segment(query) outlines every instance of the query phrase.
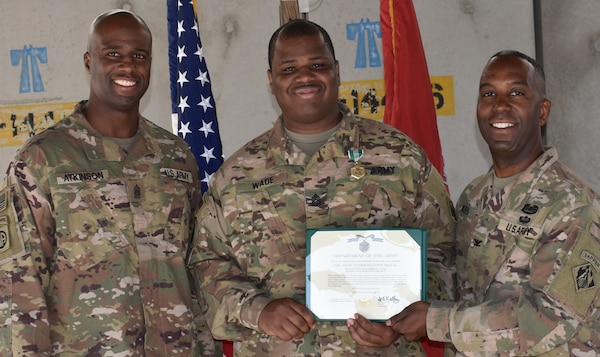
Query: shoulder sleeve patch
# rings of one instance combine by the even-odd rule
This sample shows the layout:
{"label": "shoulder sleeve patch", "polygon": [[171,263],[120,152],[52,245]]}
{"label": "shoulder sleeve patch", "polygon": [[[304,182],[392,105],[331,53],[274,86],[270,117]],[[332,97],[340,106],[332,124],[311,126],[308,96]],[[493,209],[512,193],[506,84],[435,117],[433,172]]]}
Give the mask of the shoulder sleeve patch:
{"label": "shoulder sleeve patch", "polygon": [[24,245],[17,228],[18,221],[12,203],[12,193],[13,187],[4,183],[0,187],[0,266],[13,258],[21,255],[25,252]]}
{"label": "shoulder sleeve patch", "polygon": [[600,236],[597,234],[599,230],[596,222],[591,222],[585,229],[581,229],[576,244],[553,281],[549,287],[549,294],[560,302],[572,313],[580,320],[585,321],[593,318],[592,311],[593,313],[592,305],[597,298],[600,291],[600,266],[598,263],[600,260]]}

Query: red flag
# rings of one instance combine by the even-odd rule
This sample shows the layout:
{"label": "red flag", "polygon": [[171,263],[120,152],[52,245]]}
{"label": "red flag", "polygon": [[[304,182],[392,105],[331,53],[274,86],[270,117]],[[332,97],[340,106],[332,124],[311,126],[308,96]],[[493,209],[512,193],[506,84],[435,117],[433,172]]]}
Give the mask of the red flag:
{"label": "red flag", "polygon": [[382,37],[384,65],[384,80],[386,88],[384,122],[395,127],[406,134],[425,150],[431,162],[445,178],[443,159],[437,124],[436,112],[428,70],[415,11],[411,0],[380,0],[380,14]]}
{"label": "red flag", "polygon": [[[380,0],[380,15],[384,63],[384,80],[386,88],[384,122],[395,127],[406,134],[425,150],[430,160],[439,172],[444,176],[444,169],[443,159],[437,124],[436,111],[432,91],[431,84],[417,20],[412,0]],[[443,343],[431,341],[425,338],[421,342],[427,356],[444,356]]]}

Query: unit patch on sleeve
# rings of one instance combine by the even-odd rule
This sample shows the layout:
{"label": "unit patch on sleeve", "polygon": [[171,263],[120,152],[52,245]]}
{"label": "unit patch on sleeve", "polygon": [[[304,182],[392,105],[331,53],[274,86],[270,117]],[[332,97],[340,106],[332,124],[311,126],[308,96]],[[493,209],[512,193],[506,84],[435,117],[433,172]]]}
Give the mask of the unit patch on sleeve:
{"label": "unit patch on sleeve", "polygon": [[578,292],[589,289],[594,288],[596,285],[594,279],[593,268],[592,270],[591,264],[585,264],[573,268],[574,277],[576,282],[576,288]]}
{"label": "unit patch on sleeve", "polygon": [[0,253],[2,253],[6,251],[10,248],[10,236],[8,227],[7,218],[6,216],[0,216]]}

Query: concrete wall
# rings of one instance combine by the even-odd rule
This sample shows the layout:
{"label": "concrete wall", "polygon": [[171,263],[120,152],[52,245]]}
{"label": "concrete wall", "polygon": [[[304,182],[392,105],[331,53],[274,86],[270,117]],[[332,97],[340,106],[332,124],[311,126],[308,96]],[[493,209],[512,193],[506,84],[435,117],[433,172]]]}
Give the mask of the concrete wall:
{"label": "concrete wall", "polygon": [[[160,125],[170,129],[170,101],[167,58],[166,0],[92,1],[65,0],[52,3],[38,0],[0,1],[0,65],[3,83],[0,87],[0,131],[0,172],[4,170],[26,134],[13,135],[10,113],[15,112],[20,119],[39,103],[43,103],[40,110],[54,106],[59,114],[69,104],[87,97],[89,84],[83,65],[88,26],[96,14],[111,8],[122,7],[134,10],[147,20],[154,36],[154,50],[151,86],[143,101],[142,114]],[[446,173],[452,196],[456,198],[468,181],[488,169],[490,161],[485,143],[480,139],[475,120],[475,103],[480,72],[488,56],[500,49],[513,48],[533,55],[534,45],[532,2],[520,0],[414,0],[431,76],[449,76],[453,89],[454,114],[437,116],[446,167]],[[279,24],[279,0],[197,0],[200,32],[212,81],[225,157],[229,155],[242,144],[270,127],[279,112],[268,86],[267,74],[267,41]],[[581,99],[593,96],[592,84],[597,75],[597,52],[600,45],[590,42],[596,30],[589,7],[597,9],[598,5],[591,0],[576,2],[568,12],[561,1],[544,0],[544,11],[560,29],[549,32],[552,39],[545,59],[552,53],[560,54],[560,63],[550,62],[547,70],[549,79],[549,95],[554,101],[553,112],[549,127],[550,144],[556,142],[563,156],[574,168],[577,164],[588,180],[598,182],[598,146],[588,128],[599,125]],[[379,22],[379,2],[360,0],[311,0],[309,19],[322,24],[332,35],[344,82],[380,80],[383,72],[381,66],[358,68],[355,63],[357,42],[347,37],[346,26],[364,21]],[[47,62],[38,64],[45,90],[22,92],[21,66],[11,64],[11,50],[21,50],[30,44],[35,48],[45,48]],[[586,148],[586,159],[567,150],[574,141]],[[555,88],[567,92],[568,102],[562,104]],[[576,56],[581,45],[587,49],[585,60]],[[572,75],[562,78],[564,67],[573,68]],[[580,69],[580,62],[586,62],[589,72]],[[588,39],[586,48],[581,38],[585,32]],[[589,21],[579,21],[580,16],[589,17]],[[564,123],[563,127],[552,126],[556,122]],[[380,50],[381,41],[377,39],[376,47]],[[562,134],[554,135],[555,128]],[[576,120],[577,125],[567,119]]]}
{"label": "concrete wall", "polygon": [[[520,0],[497,1],[442,1],[413,0],[419,23],[431,76],[452,76],[455,114],[451,116],[437,116],[449,187],[453,198],[457,198],[463,188],[471,179],[487,170],[491,164],[487,147],[479,135],[475,117],[475,108],[480,72],[488,57],[499,49],[512,48],[533,54],[534,48],[533,15],[532,3]],[[214,0],[200,0],[199,5],[199,17],[201,32],[217,102],[219,122],[225,147],[225,155],[231,154],[237,144],[232,145],[226,141],[228,137],[252,138],[270,127],[279,112],[269,90],[267,78],[267,42],[278,23],[278,0],[257,0],[250,2]],[[381,67],[355,68],[356,42],[346,38],[346,24],[358,23],[361,19],[379,21],[379,1],[352,0],[336,1],[314,1],[309,19],[322,25],[330,32],[340,64],[342,81],[366,80],[383,76]],[[262,22],[248,15],[259,9]],[[506,27],[506,21],[511,21],[511,25]]]}
{"label": "concrete wall", "polygon": [[576,1],[542,0],[544,61],[547,81],[547,96],[552,102],[551,113],[547,128],[547,143],[558,148],[560,158],[600,191],[600,123],[598,111],[598,86],[600,82],[600,24],[598,20],[600,13],[600,2],[591,0]]}

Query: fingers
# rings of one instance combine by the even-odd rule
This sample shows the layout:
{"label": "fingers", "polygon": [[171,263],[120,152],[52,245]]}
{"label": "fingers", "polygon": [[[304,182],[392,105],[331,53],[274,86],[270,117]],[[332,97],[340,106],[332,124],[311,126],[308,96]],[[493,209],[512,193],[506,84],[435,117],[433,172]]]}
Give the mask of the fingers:
{"label": "fingers", "polygon": [[305,332],[306,333],[312,329],[317,327],[316,321],[312,313],[306,306],[301,304],[294,301],[296,303],[291,305],[292,309],[301,317],[303,321],[300,322],[300,324],[308,326],[309,328],[310,329]]}
{"label": "fingers", "polygon": [[259,328],[264,332],[272,336],[278,337],[285,341],[301,338],[312,329],[316,327],[316,322],[310,311],[303,305],[289,298],[274,300],[265,306],[259,318]]}
{"label": "fingers", "polygon": [[348,330],[352,337],[359,345],[367,347],[386,347],[392,344],[400,335],[383,323],[372,322],[359,314],[355,314],[354,319],[348,319],[347,322]]}
{"label": "fingers", "polygon": [[396,332],[405,336],[408,341],[414,341],[426,336],[427,335],[426,320],[429,304],[420,300],[410,305],[405,309],[403,311],[387,320],[385,324]]}

